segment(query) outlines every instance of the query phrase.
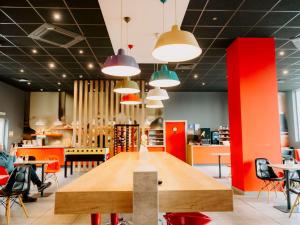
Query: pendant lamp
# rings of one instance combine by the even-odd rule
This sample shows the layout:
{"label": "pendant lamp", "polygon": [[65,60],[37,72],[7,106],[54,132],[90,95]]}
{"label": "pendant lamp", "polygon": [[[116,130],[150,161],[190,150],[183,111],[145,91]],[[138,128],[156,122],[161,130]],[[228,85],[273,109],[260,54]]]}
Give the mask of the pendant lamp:
{"label": "pendant lamp", "polygon": [[119,103],[126,105],[134,105],[141,104],[142,102],[141,98],[138,95],[134,94],[128,94],[123,96],[122,95],[121,102]]}
{"label": "pendant lamp", "polygon": [[118,50],[118,54],[107,57],[107,58],[101,71],[105,74],[113,76],[125,77],[132,76],[139,74],[141,71],[135,59],[131,56],[125,54],[125,50],[121,48],[121,49]]}
{"label": "pendant lamp", "polygon": [[149,100],[165,100],[169,99],[169,97],[167,91],[158,87],[154,87],[156,88],[150,90],[147,95],[146,99]]}
{"label": "pendant lamp", "polygon": [[[181,30],[175,21],[175,23],[172,27],[171,31],[163,33],[160,35],[152,52],[152,56],[157,59],[162,61],[169,62],[180,62],[190,60],[195,58],[199,56],[202,52],[202,50],[199,45],[194,35],[190,32]],[[177,16],[176,13],[176,0],[175,1],[175,20]],[[164,19],[164,14],[163,17]]]}
{"label": "pendant lamp", "polygon": [[150,80],[149,85],[156,87],[171,87],[176,86],[180,84],[180,82],[178,78],[177,73],[168,69],[167,65],[162,65],[160,70],[153,73]]}
{"label": "pendant lamp", "polygon": [[117,81],[115,88],[114,87],[114,92],[122,94],[137,93],[141,92],[140,91],[140,90],[137,83],[133,81],[132,81],[128,78],[126,79],[121,81]]}
{"label": "pendant lamp", "polygon": [[[136,75],[140,73],[141,71],[134,57],[130,56],[126,54],[124,49],[120,48],[117,53],[118,54],[107,57],[102,69],[101,70],[103,73],[108,75],[122,77],[127,77]],[[121,0],[121,41],[120,45],[122,46],[123,42],[123,29],[122,23],[123,15],[122,11],[123,7],[123,1]],[[124,21],[128,24],[130,20],[130,17],[124,17]],[[128,45],[128,37],[127,39],[127,47]],[[126,30],[126,36],[127,34],[127,28]]]}
{"label": "pendant lamp", "polygon": [[146,108],[153,108],[151,109],[163,108],[164,106],[162,102],[163,101],[157,100],[147,100],[146,103]]}

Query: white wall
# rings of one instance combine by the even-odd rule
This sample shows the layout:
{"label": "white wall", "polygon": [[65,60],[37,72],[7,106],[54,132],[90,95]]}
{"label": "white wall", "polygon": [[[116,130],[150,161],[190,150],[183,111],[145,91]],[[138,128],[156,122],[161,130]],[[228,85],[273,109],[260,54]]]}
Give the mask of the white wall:
{"label": "white wall", "polygon": [[9,137],[8,140],[8,147],[11,143],[15,142],[19,142],[22,138],[23,131],[24,117],[25,92],[19,89],[9,85],[2,82],[0,82],[0,112],[5,112],[7,116],[2,116],[7,119],[8,119],[9,128],[8,129],[9,131],[13,131],[13,136]]}
{"label": "white wall", "polygon": [[227,92],[169,92],[170,99],[163,102],[165,106],[164,118],[167,120],[186,120],[190,123],[200,123],[200,126],[214,129],[219,127],[221,125],[228,125],[228,107]]}

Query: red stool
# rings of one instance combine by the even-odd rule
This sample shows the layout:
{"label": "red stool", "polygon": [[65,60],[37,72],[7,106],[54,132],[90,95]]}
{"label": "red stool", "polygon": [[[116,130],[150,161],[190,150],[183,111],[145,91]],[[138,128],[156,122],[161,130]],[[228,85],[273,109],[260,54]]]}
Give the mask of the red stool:
{"label": "red stool", "polygon": [[166,219],[167,223],[167,225],[203,225],[208,224],[211,220],[212,219],[202,213],[194,212],[191,213],[168,213],[163,217]]}
{"label": "red stool", "polygon": [[1,179],[0,180],[0,186],[5,186],[9,178],[9,175],[5,167],[1,166],[0,167],[0,175],[2,175],[7,176]]}

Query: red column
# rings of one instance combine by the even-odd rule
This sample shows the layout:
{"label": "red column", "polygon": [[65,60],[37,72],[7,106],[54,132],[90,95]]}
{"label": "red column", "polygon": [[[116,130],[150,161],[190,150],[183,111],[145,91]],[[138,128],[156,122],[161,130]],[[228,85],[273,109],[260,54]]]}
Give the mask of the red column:
{"label": "red column", "polygon": [[91,225],[101,225],[101,214],[99,213],[94,213],[96,214],[91,214]]}
{"label": "red column", "polygon": [[231,145],[232,179],[232,186],[243,191],[257,191],[261,185],[255,174],[255,158],[264,157],[268,159],[273,163],[278,163],[281,161],[280,150],[280,139],[277,85],[275,61],[275,42],[273,38],[237,38],[227,49],[228,96],[229,118],[230,123]]}

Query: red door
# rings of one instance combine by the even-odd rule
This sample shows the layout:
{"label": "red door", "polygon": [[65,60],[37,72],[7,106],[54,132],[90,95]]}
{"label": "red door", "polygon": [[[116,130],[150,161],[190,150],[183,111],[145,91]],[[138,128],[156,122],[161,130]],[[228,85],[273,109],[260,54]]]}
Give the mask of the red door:
{"label": "red door", "polygon": [[165,136],[166,152],[170,153],[171,154],[184,161],[186,161],[186,122],[184,121],[166,121],[165,124]]}

